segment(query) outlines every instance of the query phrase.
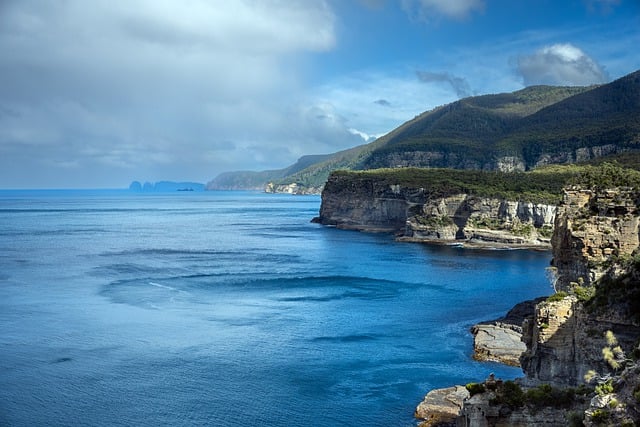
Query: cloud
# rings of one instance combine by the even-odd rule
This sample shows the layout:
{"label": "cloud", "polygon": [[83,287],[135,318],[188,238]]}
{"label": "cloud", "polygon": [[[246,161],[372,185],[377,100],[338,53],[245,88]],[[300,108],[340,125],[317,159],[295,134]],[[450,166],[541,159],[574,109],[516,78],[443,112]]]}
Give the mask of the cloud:
{"label": "cloud", "polygon": [[391,103],[388,101],[384,99],[379,99],[375,101],[374,100],[374,104],[376,104],[385,107],[391,107]]}
{"label": "cloud", "polygon": [[522,78],[526,86],[539,84],[558,85],[587,85],[607,82],[610,78],[603,67],[579,48],[569,43],[555,44],[544,47],[529,55],[517,57],[516,71]]}
{"label": "cloud", "polygon": [[[77,175],[91,176],[95,185],[134,173],[141,179],[208,179],[226,168],[257,168],[295,161],[296,136],[286,131],[289,109],[298,103],[304,64],[299,66],[291,58],[307,54],[330,51],[336,45],[335,16],[326,1],[237,0],[232,2],[131,0],[126,2],[69,0],[64,2],[37,0],[27,2],[3,1],[0,11],[0,186],[22,185],[37,176],[66,178],[71,186],[75,177],[56,173],[56,165],[74,165]],[[270,141],[283,157],[279,159],[267,152]],[[256,152],[247,152],[248,147],[258,147]],[[19,162],[20,168],[8,167]]]}
{"label": "cloud", "polygon": [[483,12],[485,5],[484,0],[402,0],[402,7],[411,17],[423,20],[431,20],[435,17],[442,16],[459,20],[467,18],[473,12]]}
{"label": "cloud", "polygon": [[379,136],[387,133],[408,120],[423,112],[456,99],[450,89],[441,85],[427,85],[415,78],[415,74],[410,70],[389,72],[359,72],[339,78],[318,87],[310,94],[312,99],[323,101],[324,105],[330,105],[333,112],[341,117],[346,129],[355,129],[369,136]]}
{"label": "cloud", "polygon": [[471,96],[472,94],[469,84],[465,78],[455,76],[447,72],[441,73],[425,71],[417,71],[416,74],[419,80],[426,83],[435,82],[444,82],[449,84],[455,92],[459,98]]}

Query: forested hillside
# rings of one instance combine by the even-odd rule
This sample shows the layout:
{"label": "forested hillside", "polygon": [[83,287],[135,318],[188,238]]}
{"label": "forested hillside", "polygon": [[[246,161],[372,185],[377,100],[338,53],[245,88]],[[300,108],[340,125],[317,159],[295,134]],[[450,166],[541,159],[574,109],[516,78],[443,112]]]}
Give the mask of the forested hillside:
{"label": "forested hillside", "polygon": [[532,86],[515,92],[471,97],[425,112],[371,143],[328,155],[303,157],[295,164],[282,170],[258,172],[235,172],[222,174],[208,184],[208,189],[263,188],[269,182],[280,184],[296,183],[302,187],[321,187],[331,172],[338,169],[359,170],[405,167],[511,171],[524,171],[550,164],[568,164],[592,161],[599,158],[640,150],[640,70],[606,85],[583,87]]}

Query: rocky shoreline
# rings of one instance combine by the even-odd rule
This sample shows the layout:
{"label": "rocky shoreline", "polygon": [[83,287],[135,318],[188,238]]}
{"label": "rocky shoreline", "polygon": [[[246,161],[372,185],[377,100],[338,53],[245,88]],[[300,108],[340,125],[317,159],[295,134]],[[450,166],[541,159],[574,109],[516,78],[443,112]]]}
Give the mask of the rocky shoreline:
{"label": "rocky shoreline", "polygon": [[[519,304],[503,318],[474,325],[474,358],[521,365],[526,376],[514,381],[503,381],[491,377],[482,382],[431,391],[417,407],[415,416],[422,421],[421,426],[559,426],[636,426],[640,424],[640,292],[637,287],[640,282],[640,192],[622,188],[595,191],[576,188],[566,190],[563,203],[559,207],[552,238],[554,286],[558,292],[550,297]],[[519,334],[523,343],[515,343]]]}
{"label": "rocky shoreline", "polygon": [[353,176],[347,179],[332,174],[324,188],[320,213],[314,222],[343,229],[395,233],[397,240],[488,249],[551,249],[553,256],[550,278],[555,293],[549,297],[519,304],[503,318],[474,325],[474,359],[500,362],[522,367],[525,376],[515,381],[503,381],[491,377],[482,382],[430,391],[416,410],[416,416],[427,426],[463,425],[467,427],[501,426],[640,425],[640,190],[623,186],[640,180],[638,172],[608,166],[591,176],[581,178],[598,184],[588,189],[565,187],[562,202],[554,206],[464,194],[437,196],[422,188],[408,188],[363,176]]}

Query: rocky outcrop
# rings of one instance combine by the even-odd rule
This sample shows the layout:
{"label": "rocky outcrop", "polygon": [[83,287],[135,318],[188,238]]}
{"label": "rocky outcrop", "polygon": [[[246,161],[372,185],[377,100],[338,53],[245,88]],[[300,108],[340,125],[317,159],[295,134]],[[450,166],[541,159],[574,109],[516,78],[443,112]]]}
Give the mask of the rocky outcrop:
{"label": "rocky outcrop", "polygon": [[[618,284],[618,289],[604,290],[605,284],[614,281],[629,271],[628,261],[639,248],[640,192],[622,188],[597,191],[574,188],[566,191],[563,203],[559,207],[553,239],[553,265],[556,277],[555,289],[562,292],[556,300],[539,304],[533,318],[525,322],[523,337],[528,349],[521,361],[529,383],[552,382],[557,384],[576,385],[583,383],[587,371],[608,372],[612,370],[602,358],[602,349],[606,346],[605,331],[612,331],[625,351],[631,351],[640,336],[640,324],[625,305],[624,296],[618,302],[611,300],[610,291],[622,292],[624,283]],[[637,278],[629,277],[625,280],[635,282]]]}
{"label": "rocky outcrop", "polygon": [[535,309],[537,303],[541,302],[543,298],[526,301],[518,304],[508,312],[506,316],[496,320],[483,322],[475,325],[470,329],[474,337],[474,359],[482,361],[491,361],[503,363],[512,366],[520,366],[520,358],[522,354],[526,349],[526,346],[522,340],[522,324],[525,319],[533,316]]}
{"label": "rocky outcrop", "polygon": [[464,401],[458,420],[460,425],[473,426],[500,425],[521,426],[538,425],[563,426],[572,423],[582,423],[587,426],[606,425],[640,425],[640,325],[640,242],[639,238],[640,192],[626,188],[593,191],[572,188],[567,190],[563,202],[558,208],[553,239],[553,271],[557,293],[536,305],[534,313],[522,323],[522,337],[527,349],[519,359],[526,376],[506,395],[521,397],[506,401],[491,390],[480,393]]}
{"label": "rocky outcrop", "polygon": [[414,416],[422,421],[419,426],[422,427],[441,427],[456,426],[456,420],[462,408],[464,400],[469,398],[469,393],[464,386],[457,385],[452,387],[441,389],[436,389],[428,393],[423,400],[417,407]]}
{"label": "rocky outcrop", "polygon": [[491,361],[500,362],[512,366],[520,366],[520,356],[526,350],[526,346],[521,340],[522,335],[518,330],[507,326],[503,324],[481,324],[473,327],[472,332],[474,336],[474,359],[484,361]]}
{"label": "rocky outcrop", "polygon": [[481,197],[468,194],[457,194],[446,196],[432,195],[426,188],[410,188],[386,183],[373,179],[352,180],[332,175],[327,182],[323,191],[320,215],[313,221],[342,228],[369,231],[384,231],[396,233],[400,240],[420,242],[451,243],[462,243],[470,245],[550,248],[550,239],[555,217],[555,206],[494,198]]}
{"label": "rocky outcrop", "polygon": [[412,210],[426,202],[428,198],[425,189],[415,189],[386,184],[375,179],[347,180],[335,175],[331,175],[328,180],[322,193],[322,200],[319,215],[314,221],[323,224],[345,229],[352,229],[366,231],[378,231],[402,233],[406,225],[407,218]]}

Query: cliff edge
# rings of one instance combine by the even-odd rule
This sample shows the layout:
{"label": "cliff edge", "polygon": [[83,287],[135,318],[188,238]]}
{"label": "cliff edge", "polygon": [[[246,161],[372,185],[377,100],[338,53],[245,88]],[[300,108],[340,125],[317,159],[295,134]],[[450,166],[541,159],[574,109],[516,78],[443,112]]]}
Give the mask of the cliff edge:
{"label": "cliff edge", "polygon": [[352,230],[395,233],[399,240],[417,242],[452,244],[475,246],[551,248],[550,239],[555,219],[556,206],[552,203],[526,201],[505,197],[480,195],[464,190],[464,185],[457,188],[453,186],[443,191],[428,186],[408,185],[380,178],[374,173],[334,173],[329,178],[322,192],[322,200],[319,216],[313,221],[326,225]]}
{"label": "cliff edge", "polygon": [[472,396],[464,401],[457,419],[459,425],[474,426],[498,425],[520,426],[543,425],[551,426],[582,425],[640,426],[640,191],[632,187],[585,188],[571,187],[565,191],[562,203],[557,208],[553,238],[553,259],[551,271],[557,293],[537,304],[533,315],[523,321],[522,330],[526,350],[520,358],[525,377],[514,382],[490,381],[466,385]]}

